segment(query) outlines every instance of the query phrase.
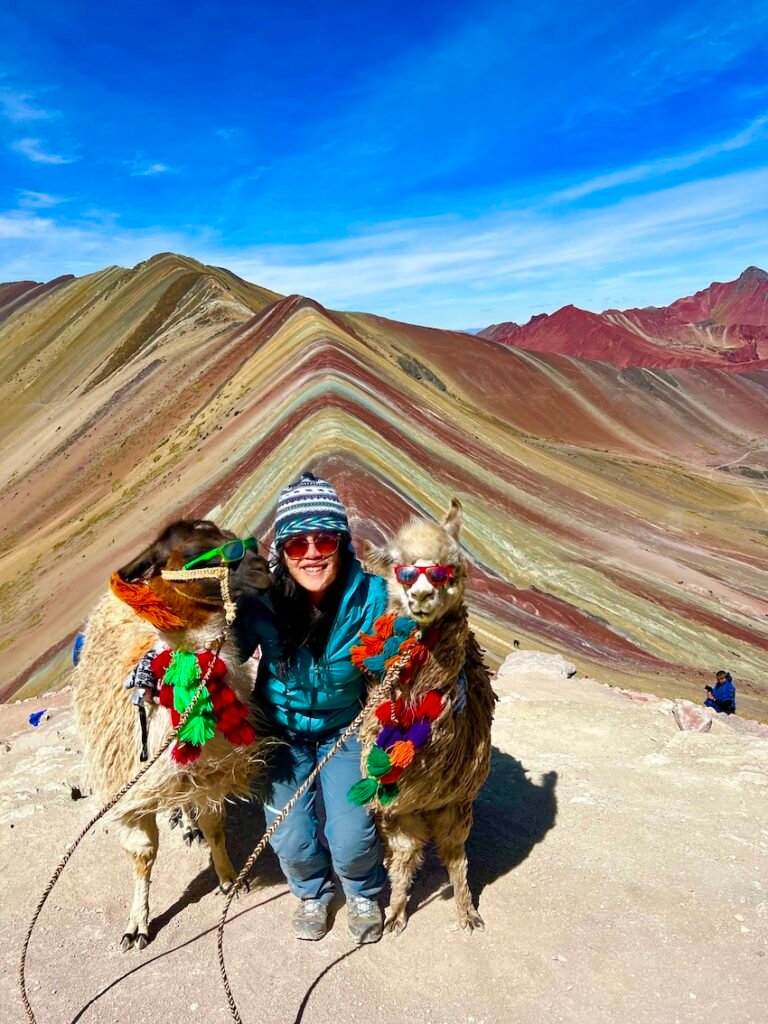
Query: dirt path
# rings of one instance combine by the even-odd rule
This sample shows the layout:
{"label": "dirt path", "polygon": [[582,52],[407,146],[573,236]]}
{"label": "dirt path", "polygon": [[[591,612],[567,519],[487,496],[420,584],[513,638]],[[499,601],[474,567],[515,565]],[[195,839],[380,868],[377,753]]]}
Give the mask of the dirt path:
{"label": "dirt path", "polygon": [[[768,981],[768,739],[736,733],[718,719],[709,733],[682,732],[657,703],[639,704],[591,681],[569,681],[531,674],[500,680],[493,771],[478,803],[470,850],[471,880],[487,930],[470,935],[454,930],[450,889],[441,868],[431,859],[417,880],[407,932],[371,947],[354,948],[347,936],[343,906],[328,937],[318,944],[296,942],[289,933],[292,902],[270,851],[257,864],[254,888],[235,903],[224,943],[230,978],[245,1024],[334,1024],[412,1021],[418,1024],[602,1024],[746,1024],[765,1020]],[[177,832],[164,831],[152,888],[153,940],[145,952],[118,952],[130,893],[130,871],[109,826],[99,824],[78,849],[40,917],[28,960],[29,989],[39,1024],[181,1024],[230,1021],[216,965],[215,930],[222,903],[203,849],[186,850]],[[0,988],[0,1021],[26,1020],[15,986],[19,947],[32,910],[61,853],[96,809],[90,799],[72,801],[71,786],[79,783],[77,743],[68,707],[56,707],[36,731],[26,726],[0,744],[0,868],[4,882],[0,937],[4,970]],[[241,864],[261,833],[260,813],[241,808],[229,820],[233,861]]]}

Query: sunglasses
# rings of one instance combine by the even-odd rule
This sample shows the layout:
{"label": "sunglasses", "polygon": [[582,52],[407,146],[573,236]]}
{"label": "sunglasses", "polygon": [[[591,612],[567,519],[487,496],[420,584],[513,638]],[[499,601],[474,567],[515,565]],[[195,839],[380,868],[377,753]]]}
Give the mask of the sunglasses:
{"label": "sunglasses", "polygon": [[292,536],[287,538],[281,548],[290,559],[297,559],[306,555],[312,541],[318,555],[324,558],[333,554],[339,549],[340,537],[339,533],[325,532],[320,532],[304,536]]}
{"label": "sunglasses", "polygon": [[449,583],[454,577],[454,566],[436,564],[427,566],[407,565],[398,565],[393,568],[396,580],[405,587],[409,588],[415,584],[423,572],[429,582],[435,587],[441,587]]}
{"label": "sunglasses", "polygon": [[230,541],[216,548],[210,550],[183,565],[182,570],[186,571],[199,563],[208,561],[216,557],[220,557],[223,564],[228,564],[240,561],[245,555],[246,550],[257,549],[258,541],[252,537]]}

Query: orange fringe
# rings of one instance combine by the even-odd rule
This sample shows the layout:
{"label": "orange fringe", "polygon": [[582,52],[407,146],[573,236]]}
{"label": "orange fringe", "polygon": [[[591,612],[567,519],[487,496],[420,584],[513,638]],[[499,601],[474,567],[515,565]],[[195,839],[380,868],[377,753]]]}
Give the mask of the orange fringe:
{"label": "orange fringe", "polygon": [[398,767],[402,769],[407,767],[412,762],[415,752],[414,744],[410,741],[396,741],[387,752],[393,768]]}
{"label": "orange fringe", "polygon": [[141,617],[160,630],[166,632],[178,631],[185,628],[185,624],[162,600],[146,583],[128,583],[116,573],[110,578],[110,587],[115,596],[129,606]]}

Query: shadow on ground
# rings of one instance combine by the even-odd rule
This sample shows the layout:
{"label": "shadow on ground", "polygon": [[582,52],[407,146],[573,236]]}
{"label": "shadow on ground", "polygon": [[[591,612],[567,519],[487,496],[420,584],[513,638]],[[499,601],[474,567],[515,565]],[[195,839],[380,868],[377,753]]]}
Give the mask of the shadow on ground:
{"label": "shadow on ground", "polygon": [[[467,844],[470,888],[476,903],[486,887],[521,864],[555,824],[557,812],[556,788],[558,776],[555,771],[545,773],[538,785],[530,780],[522,763],[508,754],[494,747],[489,777],[475,804],[473,828]],[[448,886],[447,873],[431,847],[424,867],[417,877],[411,898],[411,913],[417,907],[432,901],[437,895],[446,900],[453,898],[452,887]]]}
{"label": "shadow on ground", "polygon": [[[266,829],[263,808],[254,800],[248,803],[240,801],[227,805],[227,821],[226,828],[227,848],[235,870],[239,871],[262,837]],[[157,936],[168,923],[186,908],[197,903],[218,886],[218,880],[211,864],[195,876],[187,885],[176,901],[150,921],[150,938]],[[267,846],[254,865],[250,877],[250,887],[285,883],[284,877],[271,847]]]}

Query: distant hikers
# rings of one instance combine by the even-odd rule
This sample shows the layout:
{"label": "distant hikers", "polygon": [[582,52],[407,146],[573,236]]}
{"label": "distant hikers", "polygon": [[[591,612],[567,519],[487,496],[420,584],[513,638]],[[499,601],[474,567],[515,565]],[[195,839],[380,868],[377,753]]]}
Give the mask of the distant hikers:
{"label": "distant hikers", "polygon": [[732,714],[736,712],[735,687],[730,673],[720,669],[716,674],[716,682],[714,688],[706,685],[707,698],[704,702],[705,706],[711,707],[719,713]]}

